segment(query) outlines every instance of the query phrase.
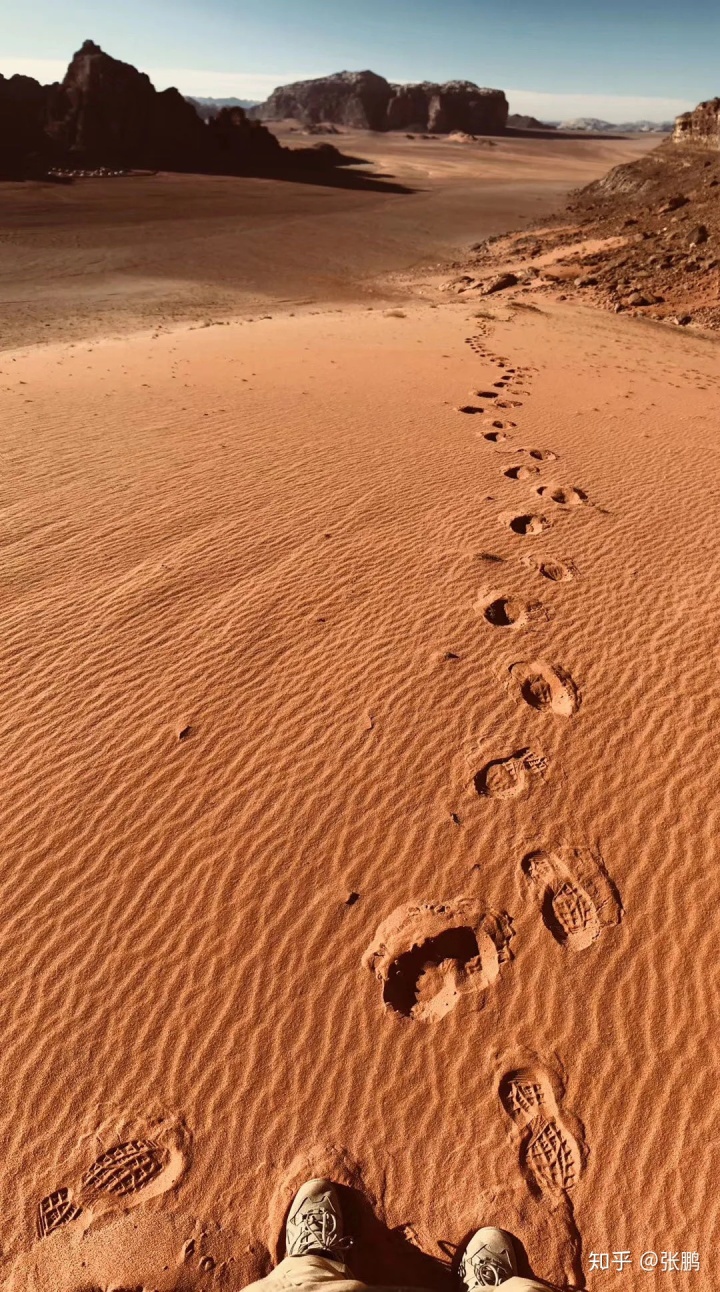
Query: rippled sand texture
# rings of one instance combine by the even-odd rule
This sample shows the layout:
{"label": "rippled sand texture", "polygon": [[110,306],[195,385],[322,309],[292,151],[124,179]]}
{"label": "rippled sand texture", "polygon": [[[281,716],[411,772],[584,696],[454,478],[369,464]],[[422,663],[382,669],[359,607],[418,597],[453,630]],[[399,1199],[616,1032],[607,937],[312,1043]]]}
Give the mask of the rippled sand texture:
{"label": "rippled sand texture", "polygon": [[[424,1260],[484,1222],[516,1231],[538,1276],[581,1285],[593,1250],[698,1250],[705,1265],[692,1287],[708,1289],[719,1200],[711,1187],[718,995],[714,917],[718,901],[716,752],[720,691],[716,658],[720,387],[715,344],[620,319],[554,310],[478,319],[456,306],[405,308],[403,317],[356,310],[9,355],[0,360],[2,551],[2,1049],[2,1250],[11,1289],[237,1287],[269,1267],[293,1182],[324,1169],[364,1191],[371,1214],[396,1231],[394,1255],[364,1259],[366,1276],[444,1284]],[[669,1276],[624,1271],[624,1287],[661,1288]]]}

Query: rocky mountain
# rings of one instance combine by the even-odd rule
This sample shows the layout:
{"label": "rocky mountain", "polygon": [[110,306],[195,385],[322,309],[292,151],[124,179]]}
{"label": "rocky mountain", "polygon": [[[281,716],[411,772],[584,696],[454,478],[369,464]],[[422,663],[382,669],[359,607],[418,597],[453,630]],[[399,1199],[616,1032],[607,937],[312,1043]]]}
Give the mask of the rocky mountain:
{"label": "rocky mountain", "polygon": [[8,79],[0,74],[0,177],[10,177],[21,176],[28,159],[37,159],[37,163],[42,165],[43,159],[51,153],[51,143],[46,133],[47,111],[49,87],[44,87],[30,77],[16,75]]}
{"label": "rocky mountain", "polygon": [[44,86],[28,77],[0,78],[0,178],[23,178],[46,175],[53,167],[73,170],[100,168],[167,170],[241,175],[265,172],[271,169],[310,166],[319,169],[336,164],[341,156],[328,144],[321,149],[286,150],[259,121],[250,120],[241,106],[224,107],[206,123],[175,88],[158,92],[147,76],[133,67],[106,54],[93,41],[86,41],[71,61],[62,83]]}
{"label": "rocky mountain", "polygon": [[241,108],[245,110],[257,106],[258,100],[239,99],[235,97],[225,98],[215,98],[203,96],[185,96],[187,100],[195,109],[201,119],[208,120],[215,116],[224,108]]}
{"label": "rocky mountain", "polygon": [[613,128],[622,133],[671,133],[673,130],[673,122],[655,122],[644,120],[622,123]]}
{"label": "rocky mountain", "polygon": [[603,132],[611,131],[616,128],[612,123],[596,118],[579,118],[561,122],[559,129],[564,130]]}
{"label": "rocky mountain", "polygon": [[518,130],[541,130],[556,129],[555,123],[541,122],[536,117],[520,114],[509,114],[507,121],[507,127]]}
{"label": "rocky mountain", "polygon": [[583,131],[591,133],[637,133],[644,132],[663,133],[672,131],[672,123],[660,123],[643,120],[618,124],[595,118],[580,118],[560,123],[560,129],[571,131]]}
{"label": "rocky mountain", "polygon": [[720,98],[715,98],[701,103],[691,112],[680,115],[676,118],[673,138],[675,142],[695,144],[716,149],[720,148]]}
{"label": "rocky mountain", "polygon": [[297,119],[308,126],[324,122],[355,128],[375,130],[407,130],[435,133],[465,132],[471,134],[502,133],[508,120],[508,102],[501,90],[481,88],[469,81],[455,81],[439,84],[429,82],[403,85],[390,83],[383,77],[367,70],[359,72],[345,71],[328,76],[277,87],[266,102],[250,110],[250,115],[259,120]]}

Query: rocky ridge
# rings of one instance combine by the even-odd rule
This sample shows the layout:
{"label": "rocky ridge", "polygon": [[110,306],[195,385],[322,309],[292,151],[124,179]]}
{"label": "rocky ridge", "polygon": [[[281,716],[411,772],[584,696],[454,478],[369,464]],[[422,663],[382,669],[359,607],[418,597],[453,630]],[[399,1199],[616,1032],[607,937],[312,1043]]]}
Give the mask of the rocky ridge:
{"label": "rocky ridge", "polygon": [[690,144],[720,149],[720,97],[699,104],[692,112],[683,114],[676,118],[673,138],[675,143]]}
{"label": "rocky ridge", "polygon": [[454,262],[452,268],[465,271],[444,286],[469,298],[513,290],[510,303],[529,304],[546,294],[560,300],[577,296],[604,309],[665,321],[676,325],[720,329],[720,176],[715,128],[720,100],[714,100],[688,115],[693,122],[637,161],[615,167],[606,176],[571,195],[569,205],[548,225],[534,231],[504,235],[476,244],[466,262]]}
{"label": "rocky ridge", "polygon": [[0,78],[0,179],[38,178],[62,170],[66,175],[100,168],[162,170],[242,175],[301,166],[323,167],[340,162],[340,155],[327,144],[321,149],[285,150],[270,132],[238,106],[223,108],[206,123],[176,88],[157,92],[147,75],[103,52],[93,41],[86,41],[74,56],[62,82],[44,87],[29,77]]}
{"label": "rocky ridge", "polygon": [[235,97],[223,98],[216,98],[204,96],[198,97],[186,95],[184,96],[203,120],[208,120],[216,115],[224,108],[234,108],[239,107],[245,111],[257,105],[258,100],[246,100]]}
{"label": "rocky ridge", "polygon": [[509,114],[507,121],[507,127],[516,130],[557,130],[557,125],[543,122],[533,116],[525,114]]}
{"label": "rocky ridge", "polygon": [[371,70],[356,72],[344,71],[328,76],[277,87],[267,101],[250,110],[250,115],[259,120],[297,119],[308,126],[324,122],[360,129],[383,130],[409,130],[442,134],[458,131],[476,135],[502,132],[507,124],[508,104],[503,90],[481,88],[469,81],[453,81],[445,83],[392,84]]}

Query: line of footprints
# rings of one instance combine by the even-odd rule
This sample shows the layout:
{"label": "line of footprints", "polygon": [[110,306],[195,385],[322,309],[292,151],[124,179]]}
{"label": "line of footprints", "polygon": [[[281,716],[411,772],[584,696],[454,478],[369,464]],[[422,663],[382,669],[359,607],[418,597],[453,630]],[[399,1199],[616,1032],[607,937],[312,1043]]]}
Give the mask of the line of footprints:
{"label": "line of footprints", "polygon": [[[402,1019],[433,1023],[448,1014],[461,998],[485,992],[511,957],[512,921],[507,914],[491,910],[473,898],[461,897],[452,901],[399,908],[382,923],[362,962],[381,981],[383,1006]],[[115,1143],[74,1179],[43,1198],[37,1209],[37,1231],[41,1239],[66,1226],[83,1225],[97,1215],[153,1198],[176,1184],[185,1167],[185,1155],[175,1137],[153,1136]],[[579,1124],[561,1109],[563,1089],[557,1074],[541,1063],[504,1073],[498,1087],[499,1101],[521,1137],[521,1167],[533,1191],[556,1200],[566,1196],[580,1175],[586,1152]],[[522,871],[540,907],[544,923],[559,943],[573,952],[589,947],[606,927],[619,923],[623,907],[601,858],[590,850],[565,847],[531,853],[522,860]],[[492,389],[473,392],[484,403],[464,405],[459,411],[469,415],[489,413],[480,435],[490,445],[506,444],[516,424],[506,414],[522,406],[515,394],[522,395],[531,370],[511,367],[505,358],[487,354],[481,337],[470,337],[468,345],[502,370]],[[535,709],[570,718],[581,706],[581,693],[567,672],[542,660],[514,662],[509,671],[524,700]],[[474,777],[480,797],[512,797],[524,794],[532,778],[546,772],[544,756],[525,749],[486,764]],[[508,480],[531,483],[536,499],[566,509],[589,503],[582,489],[542,482],[541,465],[558,460],[552,450],[523,447],[511,450],[515,460],[501,469]],[[493,594],[479,606],[487,622],[497,628],[521,624],[543,614],[542,607]],[[500,521],[517,535],[536,535],[551,527],[542,511],[504,512]],[[529,563],[545,578],[555,582],[570,581],[577,572],[572,563],[532,558]],[[211,1272],[215,1262],[187,1241],[181,1259],[198,1262],[202,1273]]]}
{"label": "line of footprints", "polygon": [[[398,908],[380,926],[362,961],[380,982],[384,1007],[403,1019],[432,1024],[449,1013],[461,998],[486,992],[511,957],[512,919],[472,898],[461,897],[451,901]],[[521,1167],[532,1191],[555,1200],[565,1197],[578,1180],[586,1154],[580,1126],[570,1114],[561,1113],[563,1085],[550,1066],[540,1063],[503,1073],[498,1089],[499,1099],[520,1138]],[[502,513],[499,521],[517,536],[540,535],[552,526],[544,511],[551,508],[566,510],[592,504],[583,489],[544,480],[543,467],[560,459],[550,448],[512,447],[513,414],[520,406],[533,370],[511,366],[507,358],[488,353],[482,335],[466,338],[471,348],[500,370],[491,388],[473,391],[473,402],[458,409],[465,416],[485,415],[479,437],[490,446],[506,445],[501,472],[507,480],[530,484],[534,500],[530,508]],[[587,949],[606,928],[620,923],[623,905],[600,856],[588,848],[558,847],[551,851],[533,851],[522,859],[522,873],[550,933],[569,952]],[[570,718],[581,708],[581,691],[567,671],[540,658],[513,662],[508,672],[522,699],[535,710]],[[488,763],[474,775],[474,786],[480,797],[509,798],[525,794],[534,778],[547,772],[545,756],[526,748]],[[547,614],[540,603],[527,604],[496,592],[483,597],[478,607],[488,624],[500,628],[541,620]],[[578,574],[573,562],[529,555],[524,562],[543,578],[556,583],[569,582]],[[484,552],[487,562],[503,560]]]}

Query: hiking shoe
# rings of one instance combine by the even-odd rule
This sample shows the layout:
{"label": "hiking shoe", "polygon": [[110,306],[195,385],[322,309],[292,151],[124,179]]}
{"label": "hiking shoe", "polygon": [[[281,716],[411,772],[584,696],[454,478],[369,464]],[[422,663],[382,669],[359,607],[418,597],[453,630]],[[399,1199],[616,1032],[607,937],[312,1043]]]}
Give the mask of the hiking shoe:
{"label": "hiking shoe", "polygon": [[475,1292],[475,1289],[500,1285],[517,1273],[517,1263],[511,1236],[503,1230],[491,1227],[478,1229],[471,1238],[463,1254],[458,1271],[461,1282],[467,1292]]}
{"label": "hiking shoe", "polygon": [[337,1192],[332,1182],[327,1179],[312,1179],[304,1184],[297,1193],[290,1207],[286,1225],[286,1256],[320,1255],[345,1263],[345,1252],[352,1240],[344,1236],[342,1212]]}

